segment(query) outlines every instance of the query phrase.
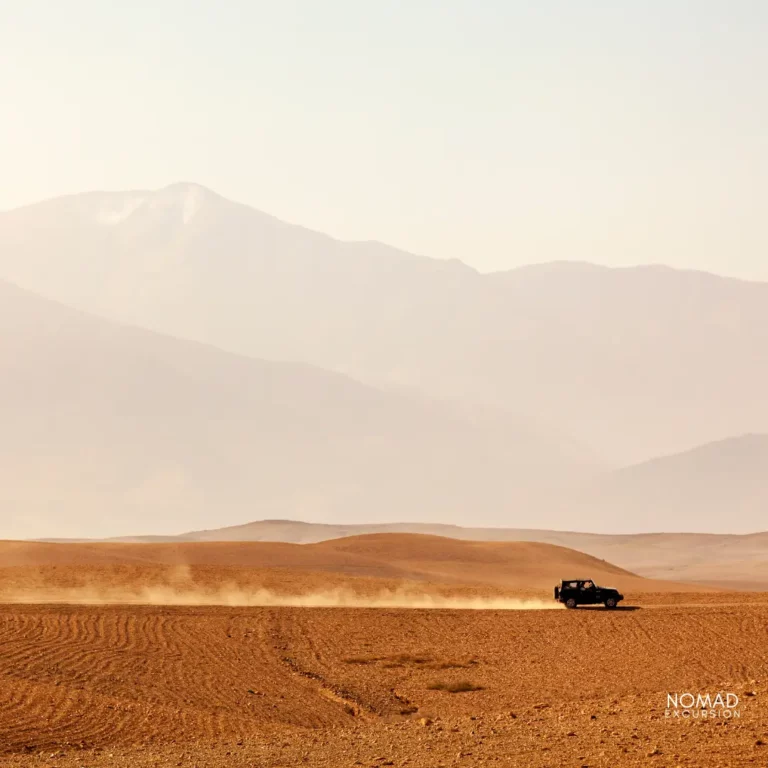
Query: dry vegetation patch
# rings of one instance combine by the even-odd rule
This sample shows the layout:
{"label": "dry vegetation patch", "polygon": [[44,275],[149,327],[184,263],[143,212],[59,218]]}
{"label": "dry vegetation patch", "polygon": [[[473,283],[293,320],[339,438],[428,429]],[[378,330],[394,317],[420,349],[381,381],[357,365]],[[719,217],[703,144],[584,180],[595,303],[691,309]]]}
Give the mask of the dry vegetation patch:
{"label": "dry vegetation patch", "polygon": [[346,664],[357,665],[379,665],[383,668],[388,669],[410,667],[437,670],[460,669],[469,669],[479,664],[479,660],[472,658],[463,660],[455,659],[441,659],[425,654],[400,653],[387,656],[361,656],[347,657],[341,660]]}
{"label": "dry vegetation patch", "polygon": [[467,681],[447,682],[441,681],[435,681],[427,686],[429,690],[442,691],[447,692],[452,694],[479,691],[484,688]]}

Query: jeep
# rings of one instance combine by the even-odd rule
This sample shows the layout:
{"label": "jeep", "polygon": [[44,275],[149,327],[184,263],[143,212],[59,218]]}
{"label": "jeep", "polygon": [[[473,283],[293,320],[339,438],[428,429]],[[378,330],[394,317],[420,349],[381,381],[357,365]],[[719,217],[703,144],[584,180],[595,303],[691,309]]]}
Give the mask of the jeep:
{"label": "jeep", "polygon": [[580,605],[593,605],[602,604],[608,609],[615,609],[624,596],[615,588],[597,586],[592,579],[578,579],[576,580],[562,580],[560,584],[554,588],[554,599],[571,609],[575,608]]}

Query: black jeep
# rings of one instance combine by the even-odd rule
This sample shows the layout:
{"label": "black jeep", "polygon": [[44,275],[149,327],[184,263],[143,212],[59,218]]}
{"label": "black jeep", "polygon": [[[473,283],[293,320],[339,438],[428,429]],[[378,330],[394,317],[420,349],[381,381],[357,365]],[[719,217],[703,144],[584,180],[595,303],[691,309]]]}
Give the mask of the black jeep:
{"label": "black jeep", "polygon": [[618,603],[625,598],[619,591],[613,588],[597,586],[593,580],[587,579],[579,579],[577,580],[562,580],[561,584],[554,587],[554,596],[555,600],[565,604],[567,608],[575,608],[579,605],[591,605],[602,604],[609,609],[617,608]]}

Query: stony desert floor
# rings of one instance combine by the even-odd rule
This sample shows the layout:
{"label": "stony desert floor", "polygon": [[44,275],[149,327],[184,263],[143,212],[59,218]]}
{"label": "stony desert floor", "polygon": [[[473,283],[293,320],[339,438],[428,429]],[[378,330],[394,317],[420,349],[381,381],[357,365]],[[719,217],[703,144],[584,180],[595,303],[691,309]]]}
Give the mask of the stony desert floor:
{"label": "stony desert floor", "polygon": [[[643,594],[635,610],[433,610],[370,608],[0,605],[0,766],[119,766],[475,766],[704,766],[768,766],[768,594],[699,594]],[[738,718],[674,719],[666,716],[667,692],[709,692],[734,691],[739,697]]]}

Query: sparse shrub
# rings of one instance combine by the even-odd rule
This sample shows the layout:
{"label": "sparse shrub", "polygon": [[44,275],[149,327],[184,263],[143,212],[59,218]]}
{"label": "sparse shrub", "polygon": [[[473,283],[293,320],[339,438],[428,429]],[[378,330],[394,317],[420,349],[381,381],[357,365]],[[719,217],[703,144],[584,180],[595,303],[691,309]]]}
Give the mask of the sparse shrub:
{"label": "sparse shrub", "polygon": [[482,686],[478,686],[468,681],[463,681],[448,683],[440,681],[436,681],[429,685],[427,689],[431,690],[444,691],[453,694],[467,692],[471,692],[483,690]]}
{"label": "sparse shrub", "polygon": [[348,657],[341,660],[345,663],[350,664],[358,664],[362,665],[383,662],[382,666],[389,669],[393,668],[397,668],[409,665],[427,665],[432,661],[431,657],[424,655],[417,655],[404,653],[387,656],[370,656]]}
{"label": "sparse shrub", "polygon": [[364,665],[380,664],[385,669],[395,669],[410,666],[436,670],[467,669],[479,663],[475,658],[464,661],[455,659],[439,660],[424,654],[399,653],[388,656],[358,656],[343,658],[342,661],[347,664]]}
{"label": "sparse shrub", "polygon": [[419,665],[429,663],[432,659],[427,656],[408,654],[398,654],[387,658],[391,661],[400,665],[413,664]]}

